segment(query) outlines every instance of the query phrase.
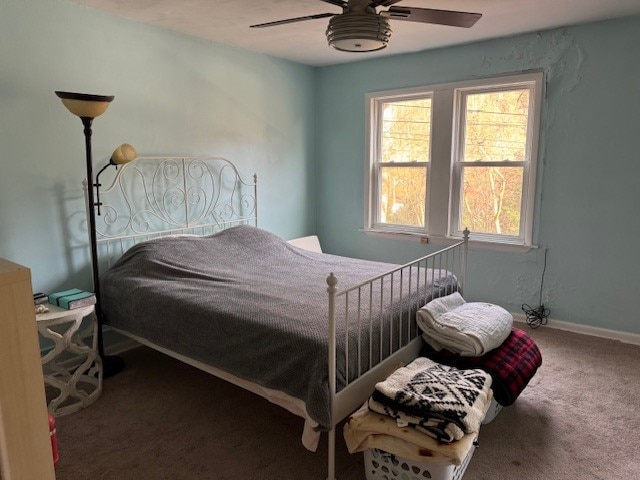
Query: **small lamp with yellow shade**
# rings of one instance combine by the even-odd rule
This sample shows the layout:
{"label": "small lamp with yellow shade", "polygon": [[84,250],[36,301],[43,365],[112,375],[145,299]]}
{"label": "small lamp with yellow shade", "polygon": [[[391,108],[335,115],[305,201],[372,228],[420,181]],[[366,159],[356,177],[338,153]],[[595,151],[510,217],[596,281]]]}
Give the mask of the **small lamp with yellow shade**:
{"label": "small lamp with yellow shade", "polygon": [[116,168],[120,165],[123,165],[133,160],[137,157],[137,151],[132,145],[125,143],[115,149],[108,163],[100,170],[96,176],[96,180],[94,185],[96,190],[96,200],[97,214],[101,216],[101,212],[100,208],[102,204],[100,201],[100,187],[102,186],[99,180],[100,175],[108,168],[115,164]]}

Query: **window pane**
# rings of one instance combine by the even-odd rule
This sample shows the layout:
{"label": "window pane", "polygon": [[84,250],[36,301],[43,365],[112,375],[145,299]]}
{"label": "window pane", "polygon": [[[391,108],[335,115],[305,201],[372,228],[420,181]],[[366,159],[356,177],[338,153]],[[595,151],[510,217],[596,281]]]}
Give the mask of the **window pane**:
{"label": "window pane", "polygon": [[518,236],[520,232],[521,196],[522,192],[523,172],[523,167],[464,167],[463,172],[463,188],[461,208],[462,214],[460,229],[468,228],[473,232],[511,235]]}
{"label": "window pane", "polygon": [[427,167],[381,167],[380,172],[380,223],[400,224],[410,226],[425,227],[425,207],[427,176]]}
{"label": "window pane", "polygon": [[467,162],[480,161],[525,161],[526,155],[530,91],[526,89],[513,90],[488,93],[470,94],[466,96],[466,107],[464,149],[463,161]]}
{"label": "window pane", "polygon": [[402,101],[383,104],[383,119],[381,145],[381,162],[429,162],[430,148],[431,122],[431,98]]}

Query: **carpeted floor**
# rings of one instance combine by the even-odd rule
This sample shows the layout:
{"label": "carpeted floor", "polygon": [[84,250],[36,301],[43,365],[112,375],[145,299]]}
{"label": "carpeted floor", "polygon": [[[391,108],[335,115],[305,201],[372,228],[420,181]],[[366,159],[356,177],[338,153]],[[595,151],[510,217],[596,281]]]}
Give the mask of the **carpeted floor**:
{"label": "carpeted floor", "polygon": [[[324,479],[326,475],[326,441],[322,441],[320,451],[314,454],[305,450],[300,443],[302,424],[300,419],[254,395],[146,348],[139,348],[125,353],[126,371],[106,381],[102,397],[87,409],[57,420],[61,461],[57,470],[57,480],[111,479],[122,480],[169,480]],[[491,424],[482,426],[479,446],[465,475],[464,480],[544,480],[640,479],[640,346],[544,328],[531,331],[543,354],[543,366],[514,405],[503,410]],[[339,435],[337,466],[338,480],[361,480],[365,479],[362,454],[349,455]]]}

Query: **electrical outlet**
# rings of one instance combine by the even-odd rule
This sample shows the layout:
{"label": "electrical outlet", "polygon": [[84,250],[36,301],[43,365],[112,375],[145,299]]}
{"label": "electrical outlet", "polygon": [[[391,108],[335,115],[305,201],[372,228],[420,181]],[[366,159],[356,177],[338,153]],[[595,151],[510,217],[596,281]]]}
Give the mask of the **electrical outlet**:
{"label": "electrical outlet", "polygon": [[422,236],[424,237],[420,237],[420,243],[423,244],[427,244],[429,243],[429,239],[430,238]]}

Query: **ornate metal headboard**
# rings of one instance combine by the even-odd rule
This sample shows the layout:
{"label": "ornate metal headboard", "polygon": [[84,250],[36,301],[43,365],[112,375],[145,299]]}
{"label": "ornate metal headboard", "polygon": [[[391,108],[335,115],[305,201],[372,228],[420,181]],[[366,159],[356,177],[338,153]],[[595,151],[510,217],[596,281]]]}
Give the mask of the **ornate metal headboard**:
{"label": "ornate metal headboard", "polygon": [[96,215],[96,231],[101,260],[109,265],[131,246],[140,241],[173,234],[207,235],[236,225],[249,224],[257,226],[257,176],[254,175],[252,183],[244,181],[233,163],[221,157],[139,157],[133,161],[120,167],[111,185],[100,191],[97,207],[100,213]]}

